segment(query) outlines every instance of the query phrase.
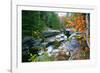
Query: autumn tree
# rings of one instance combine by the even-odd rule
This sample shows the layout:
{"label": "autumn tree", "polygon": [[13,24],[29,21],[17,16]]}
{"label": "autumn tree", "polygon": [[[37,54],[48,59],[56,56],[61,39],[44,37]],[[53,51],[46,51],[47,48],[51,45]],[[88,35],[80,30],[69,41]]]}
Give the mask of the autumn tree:
{"label": "autumn tree", "polygon": [[84,13],[73,13],[72,16],[68,17],[65,17],[66,27],[67,28],[73,28],[77,31],[80,32],[85,32],[86,30],[86,24],[87,26],[86,21],[86,14]]}

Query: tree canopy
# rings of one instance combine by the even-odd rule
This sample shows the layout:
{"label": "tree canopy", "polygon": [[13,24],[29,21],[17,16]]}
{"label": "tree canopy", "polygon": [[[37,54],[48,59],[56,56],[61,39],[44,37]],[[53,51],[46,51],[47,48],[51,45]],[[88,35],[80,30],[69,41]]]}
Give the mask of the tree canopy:
{"label": "tree canopy", "polygon": [[23,10],[22,13],[22,31],[23,29],[22,33],[23,37],[28,36],[33,36],[35,38],[40,38],[42,34],[41,33],[48,27],[49,28],[56,29],[60,29],[60,23],[58,15],[54,12],[39,11],[31,11]]}

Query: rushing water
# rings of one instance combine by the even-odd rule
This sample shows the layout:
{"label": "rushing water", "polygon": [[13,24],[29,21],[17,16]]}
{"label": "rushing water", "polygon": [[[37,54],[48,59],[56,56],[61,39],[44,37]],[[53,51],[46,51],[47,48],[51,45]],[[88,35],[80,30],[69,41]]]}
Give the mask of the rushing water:
{"label": "rushing water", "polygon": [[71,54],[72,55],[77,52],[77,49],[78,51],[80,49],[80,45],[78,41],[75,37],[71,37],[73,38],[69,41],[66,41],[62,42],[60,46],[58,48],[58,50],[55,50],[53,46],[54,45],[51,45],[47,47],[48,51],[47,51],[49,54],[54,51],[55,52],[56,52],[60,49],[59,48],[63,48],[65,51],[69,51]]}

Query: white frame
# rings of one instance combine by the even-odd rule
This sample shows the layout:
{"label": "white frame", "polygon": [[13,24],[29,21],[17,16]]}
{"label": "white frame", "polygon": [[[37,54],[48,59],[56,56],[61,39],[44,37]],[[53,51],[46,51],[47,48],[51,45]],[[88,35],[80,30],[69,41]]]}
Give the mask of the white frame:
{"label": "white frame", "polygon": [[[52,70],[52,71],[57,69],[60,70],[72,68],[80,68],[95,67],[97,62],[96,63],[97,59],[97,53],[96,40],[96,36],[95,34],[96,30],[96,26],[93,24],[96,24],[96,9],[94,7],[90,7],[74,5],[66,5],[68,6],[57,4],[56,6],[51,4],[50,6],[50,4],[46,5],[40,5],[42,4],[36,5],[37,4],[32,5],[26,4],[28,5],[20,4],[16,4],[16,2],[12,4],[12,71],[13,73],[17,73],[27,71],[31,71],[35,72],[40,71],[48,71]],[[31,62],[27,63],[21,63],[21,15],[22,17],[21,13],[21,10],[35,10],[39,11],[37,10],[46,11],[55,11],[70,12],[75,12],[90,13],[90,35],[91,33],[90,37],[91,35],[90,40],[90,48],[91,46],[90,53],[90,60],[80,60],[68,61],[48,62],[41,62],[35,63],[37,62],[29,63]]]}

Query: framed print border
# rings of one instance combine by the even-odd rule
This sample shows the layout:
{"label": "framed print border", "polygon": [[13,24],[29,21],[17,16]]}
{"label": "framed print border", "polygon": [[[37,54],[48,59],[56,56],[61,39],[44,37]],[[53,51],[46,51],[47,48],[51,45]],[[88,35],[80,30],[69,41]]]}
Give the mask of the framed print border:
{"label": "framed print border", "polygon": [[[13,6],[12,9],[12,72],[15,73],[15,72],[17,73],[21,71],[23,72],[24,71],[33,71],[34,68],[34,72],[37,71],[52,70],[61,69],[65,69],[74,68],[72,67],[76,68],[93,67],[95,66],[97,62],[96,63],[97,57],[96,58],[97,49],[96,51],[97,47],[94,51],[94,49],[96,46],[96,35],[94,35],[96,31],[96,28],[94,24],[96,24],[96,10],[95,8],[91,8],[87,7],[88,8],[81,7],[83,8],[78,8],[78,6],[73,7],[75,6],[74,5],[72,6],[64,6],[64,7],[59,5],[57,6],[51,6],[53,5],[49,6],[42,5],[38,6],[40,5],[21,5],[17,4],[19,5],[11,5]],[[22,19],[21,15],[22,17],[21,12],[23,10],[33,10],[48,11],[52,11],[67,12],[67,11],[70,12],[75,12],[90,13],[90,35],[91,33],[90,38],[90,42],[91,48],[94,48],[89,50],[91,51],[90,54],[90,60],[83,60],[69,61],[65,62],[67,61],[59,62],[47,62],[31,63],[22,63],[21,60],[21,49],[22,45],[21,44],[21,36],[22,32],[21,33],[22,29],[21,31],[22,28],[21,26],[22,24],[21,18]],[[69,67],[66,67],[67,66]],[[43,69],[44,68],[46,69]]]}

